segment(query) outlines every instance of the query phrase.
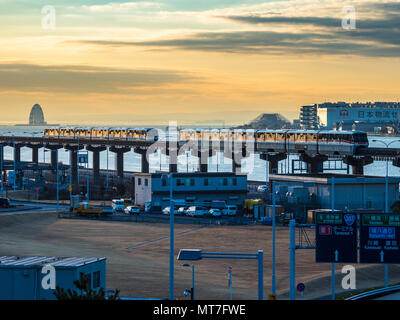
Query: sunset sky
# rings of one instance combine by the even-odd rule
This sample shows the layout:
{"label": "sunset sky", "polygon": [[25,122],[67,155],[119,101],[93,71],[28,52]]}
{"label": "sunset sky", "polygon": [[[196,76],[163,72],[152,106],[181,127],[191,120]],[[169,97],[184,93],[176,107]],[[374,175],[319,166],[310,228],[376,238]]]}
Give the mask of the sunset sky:
{"label": "sunset sky", "polygon": [[[37,102],[44,108],[46,120],[51,123],[101,125],[166,124],[170,119],[182,124],[237,124],[250,121],[260,113],[279,112],[291,120],[298,117],[300,105],[334,101],[400,101],[400,1],[375,1],[308,0],[281,1],[233,0],[169,0],[147,1],[61,0],[0,0],[0,69],[1,123],[27,123],[30,109]],[[343,6],[354,6],[356,13],[356,29],[342,29]],[[55,29],[43,27],[49,11],[41,11],[47,4],[55,8]]]}

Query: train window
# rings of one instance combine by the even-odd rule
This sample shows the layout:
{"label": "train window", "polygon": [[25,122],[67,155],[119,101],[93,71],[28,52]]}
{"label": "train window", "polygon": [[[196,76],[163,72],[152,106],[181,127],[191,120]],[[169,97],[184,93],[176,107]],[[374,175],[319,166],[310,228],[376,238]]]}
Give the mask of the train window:
{"label": "train window", "polygon": [[316,141],[317,139],[317,134],[315,133],[308,133],[307,136],[307,141]]}
{"label": "train window", "polygon": [[283,133],[278,133],[276,134],[277,140],[284,140],[285,138],[285,134]]}
{"label": "train window", "polygon": [[306,137],[304,133],[296,133],[295,136],[295,140],[300,142],[304,142],[306,141],[305,137]]}

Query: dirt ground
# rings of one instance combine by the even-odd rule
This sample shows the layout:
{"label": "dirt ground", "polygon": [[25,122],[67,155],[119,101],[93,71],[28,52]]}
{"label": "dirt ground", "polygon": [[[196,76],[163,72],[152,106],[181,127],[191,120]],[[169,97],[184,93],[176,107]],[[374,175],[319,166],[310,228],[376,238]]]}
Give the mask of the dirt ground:
{"label": "dirt ground", "polygon": [[[121,289],[121,296],[168,298],[169,278],[169,224],[160,223],[108,222],[103,221],[58,219],[55,213],[19,213],[21,214],[0,215],[0,255],[33,256],[31,255],[54,256],[107,257],[107,289]],[[196,225],[177,225],[175,227],[175,258],[181,248],[196,248],[211,252],[251,252],[264,251],[264,295],[266,299],[271,292],[272,230],[271,226],[216,226],[200,227]],[[233,279],[233,299],[257,299],[257,262],[253,260],[229,260],[205,259],[195,263],[196,299],[229,299],[227,272],[228,266],[232,265]],[[305,282],[306,288],[304,296],[297,295],[297,299],[312,299],[324,296],[329,297],[331,291],[330,264],[316,264],[314,250],[297,250],[296,255],[296,283]],[[288,299],[289,277],[289,231],[287,227],[276,227],[276,266],[278,299]],[[356,265],[357,273],[357,289],[383,285],[384,270],[383,266],[374,266]],[[191,268],[183,267],[181,261],[175,261],[175,299],[189,299],[183,295],[184,290],[191,287]],[[389,283],[400,282],[400,268],[396,264],[389,267]],[[341,269],[343,265],[336,264],[336,284],[337,292],[344,292],[341,286]]]}

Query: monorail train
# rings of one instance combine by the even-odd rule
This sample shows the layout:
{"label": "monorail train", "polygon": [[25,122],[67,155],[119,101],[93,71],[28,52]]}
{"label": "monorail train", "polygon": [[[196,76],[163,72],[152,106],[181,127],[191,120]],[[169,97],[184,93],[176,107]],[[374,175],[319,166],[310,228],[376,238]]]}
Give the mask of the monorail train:
{"label": "monorail train", "polygon": [[123,140],[133,140],[154,141],[158,141],[158,130],[153,128],[49,128],[44,130],[44,138],[68,138],[66,137],[74,138],[104,139]]}
{"label": "monorail train", "polygon": [[53,138],[68,138],[66,137],[75,138],[104,139],[123,140],[128,140],[157,141],[159,137],[158,134],[158,130],[153,128],[78,128],[74,127],[68,128],[64,128],[48,128],[44,130],[44,137]]}
{"label": "monorail train", "polygon": [[[285,152],[291,151],[317,153],[331,155],[354,155],[358,148],[368,147],[368,142],[367,133],[360,131],[337,131],[315,130],[262,130],[220,129],[183,129],[179,131],[179,141],[183,142],[193,140],[226,141],[241,141],[245,142],[253,141],[256,145],[257,150],[271,152]],[[135,140],[150,141],[158,141],[161,133],[158,129],[148,128],[50,128],[44,130],[44,136],[51,138],[60,138],[64,137],[98,139]]]}
{"label": "monorail train", "polygon": [[358,148],[364,148],[368,147],[368,138],[366,133],[361,131],[338,131],[316,130],[278,130],[274,131],[268,130],[260,130],[255,132],[255,139],[257,144],[257,148],[261,150],[273,150],[276,152],[305,151],[316,154],[337,155],[354,155]]}
{"label": "monorail train", "polygon": [[180,130],[179,137],[181,141],[196,140],[207,140],[212,141],[223,140],[227,141],[232,140],[251,141],[255,141],[257,150],[270,152],[307,151],[312,153],[316,153],[336,155],[354,155],[358,148],[368,147],[368,142],[367,133],[360,131],[337,131],[315,130],[233,130],[224,129],[220,130],[216,129],[210,130],[190,129]]}

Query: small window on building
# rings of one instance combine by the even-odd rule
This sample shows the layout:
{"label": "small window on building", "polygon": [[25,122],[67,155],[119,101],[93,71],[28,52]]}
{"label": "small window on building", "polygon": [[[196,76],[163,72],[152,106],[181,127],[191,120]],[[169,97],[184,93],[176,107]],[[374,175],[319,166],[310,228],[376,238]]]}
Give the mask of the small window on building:
{"label": "small window on building", "polygon": [[100,271],[97,271],[93,273],[93,287],[94,289],[100,287]]}
{"label": "small window on building", "polygon": [[141,185],[142,181],[142,179],[140,178],[138,178],[138,185]]}
{"label": "small window on building", "polygon": [[81,272],[80,275],[82,276],[83,274],[83,278],[85,282],[86,280],[86,286],[87,290],[90,290],[92,287],[91,279],[91,275],[90,273],[86,274],[85,274]]}
{"label": "small window on building", "polygon": [[228,179],[227,178],[223,178],[223,184],[225,187],[228,183]]}
{"label": "small window on building", "polygon": [[233,178],[232,183],[234,186],[237,186],[237,178]]}
{"label": "small window on building", "polygon": [[190,180],[190,185],[193,186],[195,185],[195,181],[192,177]]}
{"label": "small window on building", "polygon": [[162,179],[162,186],[166,186],[167,184],[167,180],[166,179]]}
{"label": "small window on building", "polygon": [[148,179],[146,177],[145,182],[145,186],[148,186]]}
{"label": "small window on building", "polygon": [[204,185],[206,186],[210,185],[209,184],[208,178],[205,178],[204,181]]}

